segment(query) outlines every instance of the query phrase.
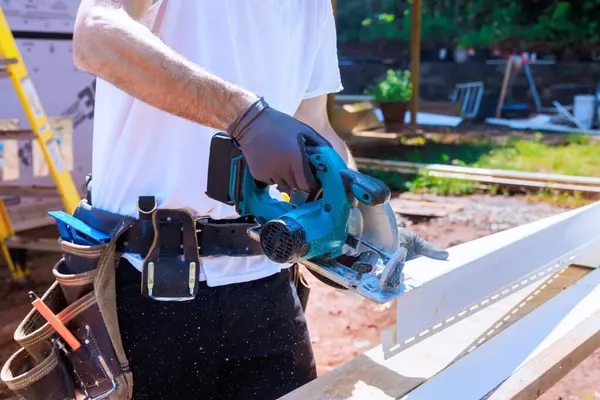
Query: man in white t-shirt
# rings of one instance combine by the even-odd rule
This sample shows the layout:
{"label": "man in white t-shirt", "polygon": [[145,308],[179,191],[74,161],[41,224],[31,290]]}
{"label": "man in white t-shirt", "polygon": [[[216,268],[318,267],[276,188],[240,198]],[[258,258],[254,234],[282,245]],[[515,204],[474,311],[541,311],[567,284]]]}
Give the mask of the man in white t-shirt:
{"label": "man in white t-shirt", "polygon": [[[222,130],[238,142],[254,177],[266,183],[308,191],[317,185],[308,168],[303,146],[316,144],[333,146],[351,167],[355,166],[347,148],[329,125],[326,109],[326,95],[342,90],[337,58],[335,26],[330,0],[82,0],[74,32],[74,60],[78,67],[97,76],[93,148],[92,207],[140,219],[139,196],[153,196],[157,209],[184,209],[196,217],[206,217],[215,232],[223,221],[240,222],[234,208],[206,197],[207,173],[211,137]],[[140,294],[140,277],[145,253],[130,242],[116,273],[119,327],[134,379],[134,398],[175,399],[251,398],[274,399],[315,378],[315,365],[304,315],[290,282],[289,265],[276,264],[258,253],[232,255],[228,252],[200,258],[200,288],[193,301],[155,301]],[[412,233],[406,233],[414,254],[442,258],[446,254]],[[220,229],[223,237],[231,230]]]}

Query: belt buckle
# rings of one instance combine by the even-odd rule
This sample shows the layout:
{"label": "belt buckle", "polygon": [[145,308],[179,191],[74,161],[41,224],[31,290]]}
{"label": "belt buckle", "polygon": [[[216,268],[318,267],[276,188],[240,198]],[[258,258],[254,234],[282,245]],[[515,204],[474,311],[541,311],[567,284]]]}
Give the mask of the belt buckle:
{"label": "belt buckle", "polygon": [[154,239],[147,255],[144,260],[142,270],[142,294],[155,300],[170,301],[184,301],[194,299],[197,293],[199,284],[199,265],[198,242],[196,234],[196,221],[190,213],[183,210],[161,209],[154,209],[151,216],[154,233]]}

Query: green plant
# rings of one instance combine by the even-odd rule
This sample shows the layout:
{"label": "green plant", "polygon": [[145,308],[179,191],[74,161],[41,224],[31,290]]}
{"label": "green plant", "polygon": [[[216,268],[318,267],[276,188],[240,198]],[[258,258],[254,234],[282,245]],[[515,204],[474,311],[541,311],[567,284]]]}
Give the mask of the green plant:
{"label": "green plant", "polygon": [[538,16],[537,23],[525,29],[524,41],[533,41],[568,42],[576,41],[578,37],[584,37],[589,27],[574,23],[570,17],[572,11],[570,2],[561,1],[554,5],[547,7],[543,13]]}
{"label": "green plant", "polygon": [[489,185],[487,189],[488,193],[493,196],[497,195],[500,189],[499,185],[495,184],[491,185]]}
{"label": "green plant", "polygon": [[429,193],[437,195],[450,195],[455,196],[473,194],[478,188],[478,182],[474,181],[430,176],[426,170],[420,170],[415,180],[407,184],[408,189],[412,191],[426,191]]}
{"label": "green plant", "polygon": [[[486,0],[422,0],[421,36],[423,48],[442,46],[446,47],[475,48],[494,46],[521,51],[542,51],[542,49],[564,48],[570,45],[581,45],[585,48],[595,49],[600,42],[600,22],[597,17],[600,12],[600,0],[497,0],[493,3]],[[411,12],[413,0],[337,0],[337,29],[339,42],[346,44],[361,42],[365,43],[384,42],[407,43],[410,38]]]}
{"label": "green plant", "polygon": [[457,38],[457,49],[466,50],[464,49],[468,49],[473,46],[472,33],[469,34],[466,34],[462,35]]}
{"label": "green plant", "polygon": [[480,28],[475,34],[473,40],[473,45],[476,47],[485,47],[490,46],[494,44],[496,39],[494,29],[492,26],[486,25]]}
{"label": "green plant", "polygon": [[[421,36],[423,42],[428,42],[432,44],[445,44],[457,36],[458,32],[458,28],[452,18],[442,15],[429,16],[431,15],[424,14],[422,20]],[[410,19],[405,23],[403,25],[404,29],[403,36],[406,36],[406,40],[410,40]]]}
{"label": "green plant", "polygon": [[408,177],[393,171],[382,170],[374,168],[364,167],[360,167],[359,170],[360,172],[378,179],[384,182],[388,187],[392,191],[399,191],[403,192],[408,190],[408,186],[412,177]]}
{"label": "green plant", "polygon": [[585,146],[589,145],[591,141],[591,137],[589,135],[581,133],[570,133],[566,135],[564,139],[568,146],[569,145],[581,145]]}
{"label": "green plant", "polygon": [[395,15],[387,13],[379,13],[372,17],[366,18],[362,21],[360,33],[359,35],[362,42],[370,42],[376,40],[398,40],[401,36],[401,31],[397,22]]}
{"label": "green plant", "polygon": [[384,79],[380,79],[375,85],[365,90],[365,93],[373,96],[374,100],[380,103],[391,102],[408,102],[412,96],[412,86],[410,72],[409,70],[398,70],[388,69]]}

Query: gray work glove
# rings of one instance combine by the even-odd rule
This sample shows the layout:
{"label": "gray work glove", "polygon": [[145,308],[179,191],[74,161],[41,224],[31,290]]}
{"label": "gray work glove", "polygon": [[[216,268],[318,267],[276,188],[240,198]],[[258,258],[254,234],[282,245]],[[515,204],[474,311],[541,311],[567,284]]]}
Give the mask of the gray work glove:
{"label": "gray work glove", "polygon": [[423,256],[433,259],[440,260],[446,260],[450,254],[445,250],[441,249],[432,243],[426,240],[410,229],[404,228],[398,228],[399,240],[399,246],[406,248],[408,252],[406,260],[407,261]]}
{"label": "gray work glove", "polygon": [[308,147],[321,146],[327,146],[332,147],[328,141],[307,125],[288,115],[272,108],[261,98],[250,106],[227,128],[227,132],[239,145],[253,177],[258,181],[271,185],[275,184],[279,186],[302,190],[311,193],[316,192],[320,187],[310,167],[306,152]]}

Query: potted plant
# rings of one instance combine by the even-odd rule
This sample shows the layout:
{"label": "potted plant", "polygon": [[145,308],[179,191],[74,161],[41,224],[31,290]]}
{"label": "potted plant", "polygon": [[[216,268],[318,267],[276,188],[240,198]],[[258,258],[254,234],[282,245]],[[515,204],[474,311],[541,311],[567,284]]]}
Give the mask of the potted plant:
{"label": "potted plant", "polygon": [[453,53],[454,61],[459,64],[465,63],[469,56],[469,51],[472,45],[470,35],[463,35],[458,38],[457,45]]}
{"label": "potted plant", "polygon": [[406,70],[397,70],[389,69],[386,73],[385,78],[381,79],[372,87],[366,90],[365,93],[371,95],[382,111],[385,125],[388,129],[392,126],[396,127],[403,127],[408,104],[412,97],[412,87],[410,71]]}

